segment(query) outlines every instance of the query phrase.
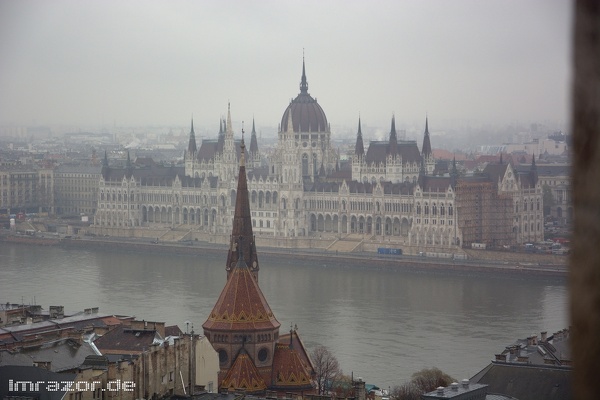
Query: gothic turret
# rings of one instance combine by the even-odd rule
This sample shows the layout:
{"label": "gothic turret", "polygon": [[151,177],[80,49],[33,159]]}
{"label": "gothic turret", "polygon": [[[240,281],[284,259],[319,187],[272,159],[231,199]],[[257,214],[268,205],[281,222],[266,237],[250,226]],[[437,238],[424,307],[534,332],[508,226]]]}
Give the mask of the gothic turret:
{"label": "gothic turret", "polygon": [[358,157],[364,157],[364,147],[361,129],[361,120],[359,116],[358,129],[356,142],[355,149],[355,155]]}
{"label": "gothic turret", "polygon": [[197,146],[195,136],[193,121],[192,117],[191,124],[191,128],[189,138],[188,148],[187,151],[190,155],[191,156],[197,152]]}
{"label": "gothic turret", "polygon": [[535,161],[535,154],[533,154],[532,157],[532,162],[530,170],[530,177],[532,186],[534,186],[537,184],[538,178],[537,167]]}
{"label": "gothic turret", "polygon": [[428,129],[428,119],[426,116],[426,122],[424,136],[422,148],[422,157],[426,158],[426,159],[432,156],[432,151],[430,139],[430,135]]}
{"label": "gothic turret", "polygon": [[396,155],[397,153],[397,136],[395,124],[395,116],[392,117],[392,118],[390,134],[389,139],[389,154],[392,155]]}
{"label": "gothic turret", "polygon": [[133,166],[131,161],[129,149],[127,152],[127,156],[125,168],[125,175],[128,179],[129,178],[133,175]]}
{"label": "gothic turret", "polygon": [[452,166],[450,173],[451,183],[452,187],[454,187],[456,186],[456,182],[458,178],[458,172],[456,164],[456,159],[454,155],[453,159]]}
{"label": "gothic turret", "polygon": [[260,167],[260,158],[255,127],[255,122],[253,117],[251,139],[249,151],[250,167]]}
{"label": "gothic turret", "polygon": [[104,179],[107,180],[109,175],[110,169],[108,161],[107,152],[105,149],[104,159],[103,157],[102,164],[101,173]]}

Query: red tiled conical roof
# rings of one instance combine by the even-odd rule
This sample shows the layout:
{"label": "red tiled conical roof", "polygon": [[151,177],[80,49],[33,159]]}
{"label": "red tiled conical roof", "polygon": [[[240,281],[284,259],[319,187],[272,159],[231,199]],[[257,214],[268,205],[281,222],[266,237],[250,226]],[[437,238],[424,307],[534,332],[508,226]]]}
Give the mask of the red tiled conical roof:
{"label": "red tiled conical roof", "polygon": [[234,331],[272,329],[279,328],[280,324],[275,317],[251,272],[245,262],[242,255],[230,275],[208,319],[203,325],[204,330],[210,329]]}
{"label": "red tiled conical roof", "polygon": [[248,393],[256,393],[263,392],[267,387],[256,367],[246,352],[242,350],[220,385],[221,389],[232,390],[242,390]]}
{"label": "red tiled conical roof", "polygon": [[277,343],[273,362],[272,377],[272,382],[271,389],[291,391],[302,390],[310,390],[314,389],[312,385],[310,369],[302,360],[300,355],[296,349],[288,344]]}

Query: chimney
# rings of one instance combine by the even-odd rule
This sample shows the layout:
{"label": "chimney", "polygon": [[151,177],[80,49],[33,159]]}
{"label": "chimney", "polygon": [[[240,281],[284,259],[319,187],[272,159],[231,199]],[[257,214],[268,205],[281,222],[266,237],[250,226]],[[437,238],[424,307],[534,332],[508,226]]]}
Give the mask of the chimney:
{"label": "chimney", "polygon": [[527,336],[527,345],[529,346],[533,345],[533,336],[529,336],[528,338]]}
{"label": "chimney", "polygon": [[541,334],[541,339],[539,339],[543,342],[546,342],[547,340],[547,331],[542,331]]}
{"label": "chimney", "polygon": [[532,345],[537,346],[538,344],[538,338],[536,334],[535,334],[533,335],[532,336]]}
{"label": "chimney", "polygon": [[441,386],[437,388],[437,393],[439,396],[443,396],[444,394],[444,387]]}
{"label": "chimney", "polygon": [[468,389],[469,387],[469,383],[470,383],[469,379],[463,379],[462,382],[462,386],[464,389]]}
{"label": "chimney", "polygon": [[451,389],[454,391],[458,391],[459,386],[457,382],[452,382],[451,385]]}

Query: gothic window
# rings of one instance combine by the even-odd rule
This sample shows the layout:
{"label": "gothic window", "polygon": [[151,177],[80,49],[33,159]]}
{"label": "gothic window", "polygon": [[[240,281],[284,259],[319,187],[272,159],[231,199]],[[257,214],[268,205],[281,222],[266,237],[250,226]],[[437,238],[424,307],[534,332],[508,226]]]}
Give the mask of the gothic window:
{"label": "gothic window", "polygon": [[432,213],[434,216],[437,215],[437,205],[434,203],[432,206]]}
{"label": "gothic window", "polygon": [[429,215],[429,207],[428,203],[425,203],[424,206],[424,213],[425,215]]}
{"label": "gothic window", "polygon": [[417,215],[420,215],[421,213],[421,207],[420,203],[417,203],[416,210]]}
{"label": "gothic window", "polygon": [[303,176],[307,176],[309,175],[308,166],[308,156],[305,152],[302,156],[302,174]]}
{"label": "gothic window", "polygon": [[453,215],[453,207],[451,203],[448,207],[448,215],[451,216]]}

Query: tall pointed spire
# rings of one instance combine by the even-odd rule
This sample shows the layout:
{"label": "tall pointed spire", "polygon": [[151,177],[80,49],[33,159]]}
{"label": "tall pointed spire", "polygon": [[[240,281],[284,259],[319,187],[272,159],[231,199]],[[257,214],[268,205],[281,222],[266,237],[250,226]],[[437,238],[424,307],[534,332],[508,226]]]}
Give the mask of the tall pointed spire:
{"label": "tall pointed spire", "polygon": [[359,115],[358,127],[357,138],[355,148],[355,155],[360,157],[364,156],[364,147],[361,128],[361,119]]}
{"label": "tall pointed spire", "polygon": [[452,163],[452,168],[450,172],[451,183],[452,187],[455,187],[456,186],[456,182],[458,178],[458,172],[456,164],[456,159],[455,155],[454,155]]}
{"label": "tall pointed spire", "polygon": [[389,154],[396,155],[397,153],[397,136],[395,124],[395,115],[393,115],[392,118],[390,134],[389,143]]}
{"label": "tall pointed spire", "polygon": [[192,154],[196,153],[197,149],[196,141],[195,136],[193,120],[192,116],[191,123],[191,127],[189,140],[188,149],[188,153]]}
{"label": "tall pointed spire", "polygon": [[102,161],[101,173],[104,179],[107,180],[108,180],[110,173],[110,169],[108,161],[107,152],[105,149],[104,157]]}
{"label": "tall pointed spire", "polygon": [[537,184],[538,178],[537,167],[535,161],[535,154],[532,154],[532,162],[530,172],[532,183],[533,187],[534,186]]}
{"label": "tall pointed spire", "polygon": [[258,155],[258,150],[257,137],[255,127],[255,122],[253,117],[251,139],[249,151],[249,153],[253,159],[255,157]]}
{"label": "tall pointed spire", "polygon": [[[235,266],[239,257],[239,251],[242,252],[244,260],[249,267],[255,279],[258,279],[259,263],[254,244],[254,239],[249,201],[249,195],[247,185],[247,179],[245,165],[245,146],[243,138],[240,145],[241,151],[236,198],[234,217],[226,268],[228,279]],[[238,249],[241,245],[242,249]]]}
{"label": "tall pointed spire", "polygon": [[225,131],[227,136],[231,138],[232,136],[233,138],[233,132],[231,118],[230,103],[228,103],[227,120],[226,127]]}
{"label": "tall pointed spire", "polygon": [[430,135],[428,129],[428,118],[426,115],[426,122],[424,136],[422,148],[422,156],[426,158],[429,158],[432,154],[431,144],[430,139]]}
{"label": "tall pointed spire", "polygon": [[308,85],[305,71],[305,67],[304,52],[303,54],[302,71],[302,75],[301,79],[300,88],[301,93],[306,94],[308,93]]}

